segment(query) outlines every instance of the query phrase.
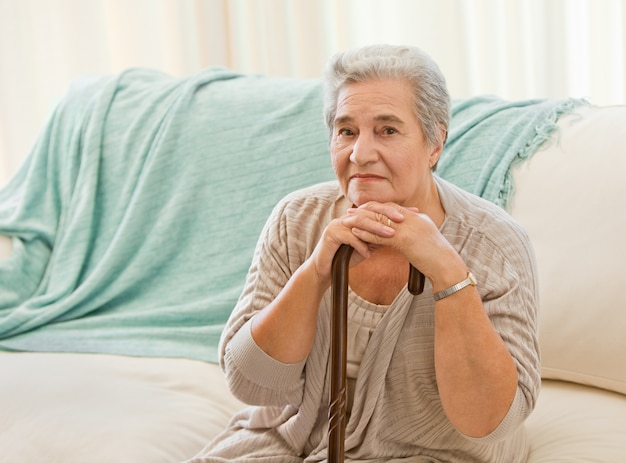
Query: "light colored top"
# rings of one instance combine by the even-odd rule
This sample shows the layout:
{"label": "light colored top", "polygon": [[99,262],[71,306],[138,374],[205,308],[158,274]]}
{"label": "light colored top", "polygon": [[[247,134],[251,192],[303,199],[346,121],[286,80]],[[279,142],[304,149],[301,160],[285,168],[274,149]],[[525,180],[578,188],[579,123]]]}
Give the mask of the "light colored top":
{"label": "light colored top", "polygon": [[[516,364],[519,376],[517,393],[506,416],[492,433],[482,438],[472,438],[459,433],[447,419],[440,403],[434,369],[434,301],[428,280],[421,295],[413,296],[405,287],[382,315],[364,348],[354,392],[354,403],[346,429],[345,460],[409,462],[492,462],[513,463],[526,461],[528,446],[523,423],[534,407],[540,386],[537,322],[538,301],[534,255],[526,232],[502,209],[435,177],[446,216],[440,230],[460,254],[478,281],[478,289],[491,322],[502,337]],[[290,194],[277,205],[261,234],[243,292],[224,330],[220,346],[221,362],[232,391],[240,400],[253,405],[235,416],[228,429],[205,448],[195,462],[224,461],[213,456],[240,463],[254,457],[266,457],[277,463],[324,461],[327,454],[328,388],[331,301],[329,289],[321,301],[315,342],[307,359],[297,364],[284,364],[270,357],[256,345],[250,333],[250,319],[277,295],[297,268],[309,257],[329,221],[343,214],[349,205],[335,182],[319,185]],[[355,295],[351,293],[349,303],[359,305]]]}
{"label": "light colored top", "polygon": [[348,315],[346,365],[347,389],[347,417],[351,414],[357,377],[361,362],[363,358],[371,336],[375,328],[381,320],[386,311],[389,306],[374,304],[361,298],[349,289],[348,298]]}

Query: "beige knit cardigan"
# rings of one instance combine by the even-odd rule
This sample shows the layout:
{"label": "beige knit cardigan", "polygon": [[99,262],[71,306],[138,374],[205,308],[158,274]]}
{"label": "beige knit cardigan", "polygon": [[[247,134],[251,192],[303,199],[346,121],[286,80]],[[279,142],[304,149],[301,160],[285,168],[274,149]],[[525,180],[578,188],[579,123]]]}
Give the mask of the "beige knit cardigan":
{"label": "beige knit cardigan", "polygon": [[[540,373],[537,332],[538,297],[534,255],[527,233],[502,209],[435,177],[446,216],[440,230],[460,254],[478,281],[478,288],[490,320],[505,342],[516,363],[519,377],[517,393],[506,417],[491,434],[483,438],[471,438],[460,433],[451,425],[442,408],[435,378],[433,350],[434,324],[432,288],[427,280],[423,294],[413,297],[405,287],[395,299],[372,334],[359,370],[352,413],[346,429],[346,461],[393,462],[490,462],[514,463],[526,461],[528,448],[523,422],[533,409],[540,387]],[[321,302],[315,343],[308,359],[298,364],[282,364],[264,353],[251,338],[249,320],[278,294],[293,273],[310,255],[329,221],[345,212],[349,205],[335,182],[319,185],[290,194],[276,206],[260,237],[243,292],[223,332],[220,356],[232,392],[241,400],[252,405],[236,415],[227,429],[190,462],[251,462],[294,463],[325,461],[327,454],[327,433],[330,324],[330,290]],[[350,303],[370,304],[351,292]]]}

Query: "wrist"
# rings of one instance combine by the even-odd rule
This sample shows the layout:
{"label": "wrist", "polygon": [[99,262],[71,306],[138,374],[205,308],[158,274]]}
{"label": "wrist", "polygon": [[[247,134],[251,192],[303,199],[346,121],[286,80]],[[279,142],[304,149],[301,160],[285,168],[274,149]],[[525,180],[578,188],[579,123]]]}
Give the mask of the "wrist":
{"label": "wrist", "polygon": [[468,272],[468,268],[458,254],[455,251],[454,255],[449,256],[449,258],[438,259],[439,264],[432,271],[430,275],[427,275],[432,285],[433,293],[436,293],[444,290],[466,278]]}
{"label": "wrist", "polygon": [[313,291],[321,296],[331,285],[331,274],[323,274],[318,271],[317,264],[313,258],[310,258],[304,262],[296,271],[304,281],[308,281],[308,285]]}
{"label": "wrist", "polygon": [[433,287],[433,293],[437,293],[446,289],[464,279],[467,277],[468,269],[465,267],[460,268],[450,269],[450,271],[444,272],[440,274],[435,278],[431,278],[432,289]]}
{"label": "wrist", "polygon": [[433,297],[435,301],[438,301],[452,295],[461,290],[469,286],[476,286],[477,283],[472,273],[468,271],[465,278],[441,291],[437,292],[434,292]]}

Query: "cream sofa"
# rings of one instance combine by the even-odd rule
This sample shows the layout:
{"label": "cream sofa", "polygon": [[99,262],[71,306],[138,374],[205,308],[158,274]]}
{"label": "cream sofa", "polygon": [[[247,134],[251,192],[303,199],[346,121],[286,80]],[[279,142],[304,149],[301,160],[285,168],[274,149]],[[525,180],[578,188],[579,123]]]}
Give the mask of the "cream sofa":
{"label": "cream sofa", "polygon": [[[558,128],[531,159],[519,165],[513,172],[515,191],[509,210],[529,231],[536,248],[541,288],[540,340],[541,344],[543,386],[537,407],[527,423],[531,449],[529,463],[582,462],[624,463],[626,459],[626,294],[624,287],[626,252],[626,181],[626,106],[598,107],[585,105],[559,119]],[[193,359],[73,351],[55,345],[47,352],[0,351],[0,463],[58,462],[63,463],[160,463],[181,461],[197,453],[242,405],[230,395],[219,367],[215,363]],[[0,239],[0,263],[12,258],[12,241],[5,236]]]}

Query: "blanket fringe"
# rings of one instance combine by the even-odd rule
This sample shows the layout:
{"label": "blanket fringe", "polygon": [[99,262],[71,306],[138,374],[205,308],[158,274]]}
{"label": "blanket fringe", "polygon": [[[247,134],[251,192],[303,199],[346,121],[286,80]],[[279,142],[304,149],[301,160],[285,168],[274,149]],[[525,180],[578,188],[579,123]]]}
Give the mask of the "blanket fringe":
{"label": "blanket fringe", "polygon": [[524,161],[529,160],[546,142],[550,140],[554,132],[558,127],[558,122],[561,116],[571,113],[580,106],[590,104],[587,99],[579,98],[570,98],[563,101],[561,105],[551,110],[542,123],[535,128],[535,135],[524,147],[518,154],[514,161],[511,163],[511,167],[505,175],[498,199],[496,203],[503,208],[508,209],[511,199],[515,193],[515,187],[512,176],[512,170]]}

